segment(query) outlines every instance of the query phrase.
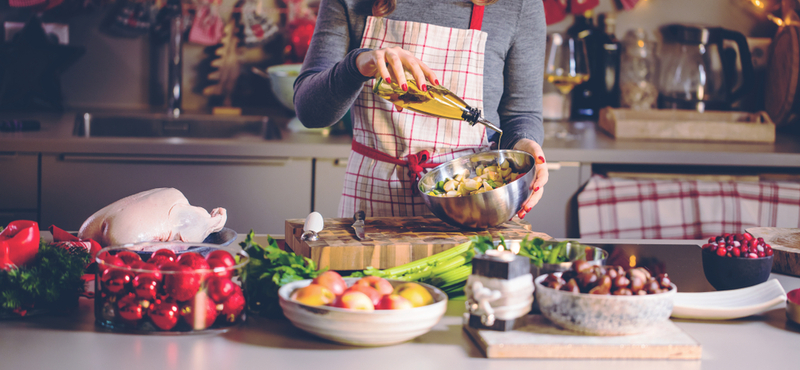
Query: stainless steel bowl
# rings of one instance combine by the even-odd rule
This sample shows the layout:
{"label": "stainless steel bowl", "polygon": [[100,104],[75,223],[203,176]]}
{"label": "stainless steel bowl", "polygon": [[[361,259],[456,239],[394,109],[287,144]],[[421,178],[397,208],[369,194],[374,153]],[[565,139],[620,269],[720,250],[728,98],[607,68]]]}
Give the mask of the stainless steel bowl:
{"label": "stainless steel bowl", "polygon": [[[535,175],[534,157],[524,151],[510,150],[493,150],[460,157],[439,166],[425,174],[419,181],[418,186],[424,201],[433,214],[448,223],[458,227],[474,229],[483,229],[499,225],[511,219],[515,213],[519,211],[531,193],[530,187]],[[526,174],[504,186],[484,193],[455,197],[432,196],[427,193],[435,188],[437,183],[448,178],[453,179],[457,173],[461,173],[465,169],[470,170],[470,177],[476,176],[475,169],[480,165],[486,166],[501,163],[508,160],[514,172]]]}

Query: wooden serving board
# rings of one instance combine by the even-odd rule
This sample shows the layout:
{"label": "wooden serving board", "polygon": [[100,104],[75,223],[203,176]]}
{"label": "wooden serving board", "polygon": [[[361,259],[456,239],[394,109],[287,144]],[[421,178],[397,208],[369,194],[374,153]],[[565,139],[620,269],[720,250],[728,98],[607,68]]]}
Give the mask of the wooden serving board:
{"label": "wooden serving board", "polygon": [[531,225],[523,220],[508,221],[496,227],[485,230],[463,230],[448,224],[432,215],[418,217],[379,217],[366,219],[365,232],[368,239],[363,241],[357,239],[352,226],[353,218],[332,218],[324,219],[324,229],[320,232],[318,241],[301,241],[305,219],[287,219],[285,225],[286,244],[296,253],[311,258],[319,268],[327,267],[333,270],[361,270],[370,266],[381,269],[397,266],[441,252],[464,242],[477,235],[491,235],[496,238],[517,239],[540,237],[548,240],[552,238],[546,234],[531,231]]}
{"label": "wooden serving board", "polygon": [[558,327],[541,315],[528,315],[518,329],[506,332],[473,329],[465,324],[464,329],[488,358],[525,358],[548,359],[679,359],[684,360],[701,359],[702,348],[699,343],[669,320],[644,333],[620,336],[598,336],[584,335]]}
{"label": "wooden serving board", "polygon": [[773,248],[774,254],[772,272],[788,274],[796,276],[800,276],[800,229],[795,228],[754,227],[745,230],[756,238],[761,237]]}

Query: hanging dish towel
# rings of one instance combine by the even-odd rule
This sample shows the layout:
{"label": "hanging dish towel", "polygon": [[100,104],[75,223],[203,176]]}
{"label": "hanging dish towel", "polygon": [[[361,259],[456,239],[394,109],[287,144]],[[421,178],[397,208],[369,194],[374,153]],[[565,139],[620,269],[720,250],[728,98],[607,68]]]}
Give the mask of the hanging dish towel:
{"label": "hanging dish towel", "polygon": [[800,183],[762,181],[758,182],[665,180],[608,178],[600,175],[594,175],[578,195],[578,207],[580,234],[582,238],[700,239],[725,233],[739,233],[750,227],[777,227],[800,228]]}

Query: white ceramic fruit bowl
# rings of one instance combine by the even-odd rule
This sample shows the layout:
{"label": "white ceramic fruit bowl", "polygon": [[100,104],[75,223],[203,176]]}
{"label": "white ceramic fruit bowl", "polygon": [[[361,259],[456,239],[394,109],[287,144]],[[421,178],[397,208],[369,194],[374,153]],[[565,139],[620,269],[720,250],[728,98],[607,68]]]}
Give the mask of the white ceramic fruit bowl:
{"label": "white ceramic fruit bowl", "polygon": [[[303,280],[284,285],[279,290],[279,302],[285,316],[297,327],[309,333],[325,339],[340,343],[357,346],[380,346],[396,344],[410,340],[426,333],[441,319],[447,309],[447,296],[443,291],[430,285],[419,283],[429,291],[434,299],[434,303],[425,306],[402,310],[388,310],[360,311],[328,306],[312,306],[303,304],[289,298],[293,291],[311,284],[311,280]],[[353,278],[345,278],[348,287],[359,279]],[[405,283],[404,281],[388,280],[395,286]]]}

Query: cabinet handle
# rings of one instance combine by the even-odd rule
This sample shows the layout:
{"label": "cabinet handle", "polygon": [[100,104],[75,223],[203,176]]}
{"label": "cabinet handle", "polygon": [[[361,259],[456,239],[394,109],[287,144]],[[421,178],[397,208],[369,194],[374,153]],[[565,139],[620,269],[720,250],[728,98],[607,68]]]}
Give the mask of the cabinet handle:
{"label": "cabinet handle", "polygon": [[97,155],[65,154],[61,154],[60,160],[66,162],[82,162],[105,163],[159,163],[164,164],[168,163],[179,164],[224,164],[274,166],[284,166],[292,159],[288,158],[269,158],[247,157],[178,157],[156,156],[119,156]]}
{"label": "cabinet handle", "polygon": [[16,152],[0,152],[0,160],[10,160],[14,159],[18,157],[18,153]]}
{"label": "cabinet handle", "polygon": [[548,171],[554,171],[559,170],[563,167],[578,167],[580,166],[580,162],[548,162],[546,163]]}
{"label": "cabinet handle", "polygon": [[346,167],[348,163],[348,159],[338,158],[340,159],[336,159],[333,161],[333,165],[336,167]]}

